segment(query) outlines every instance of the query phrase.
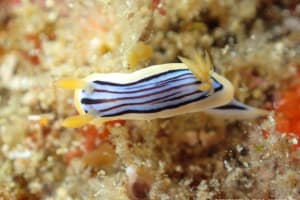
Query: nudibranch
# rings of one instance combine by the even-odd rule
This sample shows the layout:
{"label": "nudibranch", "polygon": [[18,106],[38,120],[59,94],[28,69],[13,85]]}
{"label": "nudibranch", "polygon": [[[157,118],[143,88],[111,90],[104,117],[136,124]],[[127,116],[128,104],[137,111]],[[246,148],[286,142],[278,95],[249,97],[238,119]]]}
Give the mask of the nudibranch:
{"label": "nudibranch", "polygon": [[[206,51],[203,56],[195,53],[192,55],[192,59],[180,58],[183,63],[171,63],[151,66],[131,73],[121,73],[93,74],[82,80],[74,79],[67,79],[58,81],[57,86],[68,89],[75,89],[74,102],[76,108],[80,115],[67,118],[63,121],[63,126],[68,127],[79,127],[89,123],[96,123],[119,119],[140,120],[150,120],[160,118],[166,118],[187,113],[206,111],[222,110],[227,103],[236,104],[233,100],[233,96],[234,90],[232,84],[224,77],[214,72],[212,67],[212,63]],[[256,109],[249,109],[252,107],[242,106],[236,106],[246,108],[242,110],[259,113]],[[234,105],[229,108],[233,109]]]}

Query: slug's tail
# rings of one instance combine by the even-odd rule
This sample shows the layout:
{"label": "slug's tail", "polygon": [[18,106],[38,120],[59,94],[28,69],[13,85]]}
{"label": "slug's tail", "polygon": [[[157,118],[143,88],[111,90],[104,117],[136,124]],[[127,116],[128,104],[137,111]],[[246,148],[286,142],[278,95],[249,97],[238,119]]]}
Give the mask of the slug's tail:
{"label": "slug's tail", "polygon": [[55,86],[60,88],[67,89],[83,89],[87,87],[88,83],[86,81],[78,79],[61,79],[63,80],[59,80],[55,82]]}
{"label": "slug's tail", "polygon": [[236,120],[250,119],[254,119],[260,117],[268,115],[269,112],[266,110],[261,109],[246,105],[234,99],[230,102],[229,103],[222,106],[217,107],[203,111],[206,113],[211,114],[215,116],[218,116],[222,118]]}

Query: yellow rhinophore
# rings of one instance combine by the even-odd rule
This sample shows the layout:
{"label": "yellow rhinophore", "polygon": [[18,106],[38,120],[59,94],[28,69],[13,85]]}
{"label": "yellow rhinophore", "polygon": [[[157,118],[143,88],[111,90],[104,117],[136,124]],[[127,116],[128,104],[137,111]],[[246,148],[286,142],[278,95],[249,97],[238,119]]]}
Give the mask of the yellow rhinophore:
{"label": "yellow rhinophore", "polygon": [[78,79],[61,79],[63,80],[59,80],[55,82],[55,86],[58,87],[65,89],[83,89],[89,84],[86,81]]}
{"label": "yellow rhinophore", "polygon": [[[72,116],[67,118],[62,122],[62,126],[69,128],[77,128],[82,126],[92,121],[95,118],[91,115],[89,114],[86,114],[82,115]],[[88,82],[85,81],[80,79],[73,79],[69,78],[71,79],[65,79],[59,80],[55,82],[55,86],[58,87],[65,89],[84,89],[88,86]]]}
{"label": "yellow rhinophore", "polygon": [[86,124],[87,124],[93,120],[95,118],[91,115],[89,114],[86,114],[82,115],[78,115],[69,117],[64,120],[63,119],[62,126],[69,128],[78,128]]}

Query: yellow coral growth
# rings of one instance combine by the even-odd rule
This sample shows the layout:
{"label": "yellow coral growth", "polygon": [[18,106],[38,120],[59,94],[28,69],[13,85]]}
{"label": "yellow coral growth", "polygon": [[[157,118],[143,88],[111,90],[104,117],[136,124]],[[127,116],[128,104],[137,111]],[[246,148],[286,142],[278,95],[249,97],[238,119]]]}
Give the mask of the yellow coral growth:
{"label": "yellow coral growth", "polygon": [[101,167],[99,168],[107,167],[111,166],[115,161],[117,157],[115,150],[112,145],[108,143],[103,143],[105,144],[102,144],[95,150],[91,152],[86,153],[86,154],[83,159],[85,164],[89,166],[96,167],[96,168]]}
{"label": "yellow coral growth", "polygon": [[131,68],[134,68],[140,61],[144,61],[150,58],[151,57],[153,52],[151,47],[142,42],[138,42],[132,49],[129,54],[128,57],[128,63]]}

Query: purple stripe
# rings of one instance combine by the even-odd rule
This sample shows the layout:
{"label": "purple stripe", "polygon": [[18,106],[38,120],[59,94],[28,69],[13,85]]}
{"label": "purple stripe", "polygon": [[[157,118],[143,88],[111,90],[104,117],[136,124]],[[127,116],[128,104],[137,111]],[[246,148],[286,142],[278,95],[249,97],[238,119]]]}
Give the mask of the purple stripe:
{"label": "purple stripe", "polygon": [[98,110],[98,112],[105,112],[121,107],[131,105],[142,105],[146,103],[152,103],[159,100],[163,99],[167,97],[176,95],[178,93],[176,92],[169,94],[165,96],[158,98],[143,102],[137,103],[126,103],[115,106],[109,108]]}
{"label": "purple stripe", "polygon": [[[131,91],[114,91],[99,89],[94,89],[93,92],[104,92],[118,94],[127,94],[139,92],[146,91],[157,88],[157,87],[161,87],[173,82],[185,80],[192,79],[194,80],[195,78],[193,76],[189,77],[181,78],[177,79],[178,77],[182,77],[180,76],[176,77],[175,79],[175,77],[158,83],[159,84],[155,84],[155,86],[143,89]],[[189,75],[190,74],[187,74],[183,76]],[[148,85],[152,85],[154,84],[150,84]]]}
{"label": "purple stripe", "polygon": [[[110,111],[117,108],[125,106],[140,105],[142,105],[148,103],[152,103],[152,101],[145,101],[147,102],[135,103],[136,104],[128,103],[120,105],[105,109],[101,110],[98,110],[98,112],[105,112]],[[193,95],[197,93],[199,93],[199,91],[196,91],[188,94],[182,95],[179,97],[177,98],[181,98]],[[104,115],[103,117],[118,115],[121,113],[122,114],[127,113],[131,113],[127,111],[129,110],[126,110],[119,113],[110,115]],[[163,108],[155,109],[158,111],[167,109],[164,107]],[[206,96],[205,95],[201,95],[201,97],[196,99],[201,99]],[[174,108],[177,107],[176,105],[172,105],[168,107],[171,108],[174,106]],[[143,113],[146,113],[150,111],[144,110],[143,109]],[[180,103],[182,104],[178,104],[178,106],[183,105],[187,103]],[[150,113],[152,111],[151,109]]]}
{"label": "purple stripe", "polygon": [[[115,98],[109,99],[96,99],[82,98],[81,101],[82,104],[89,104],[87,105],[94,104],[98,104],[102,103],[111,102],[122,100],[126,100],[140,98],[144,98],[150,96],[156,96],[154,95],[159,94],[166,90],[164,88],[162,91],[154,92],[155,93],[150,93],[145,95],[130,97]],[[201,82],[197,81],[193,81],[195,82],[180,85],[175,87],[169,88],[168,91],[169,91],[181,88],[186,87],[193,85],[199,84]]]}
{"label": "purple stripe", "polygon": [[[192,99],[191,99],[187,101],[172,105],[160,108],[148,110],[136,110],[132,109],[126,110],[120,112],[104,115],[101,117],[111,117],[120,115],[124,114],[141,113],[152,113],[159,112],[165,110],[172,109],[185,105],[198,101],[206,97],[206,95],[202,95],[196,98]],[[223,86],[221,85],[215,89],[215,93],[216,92],[223,89]]]}

